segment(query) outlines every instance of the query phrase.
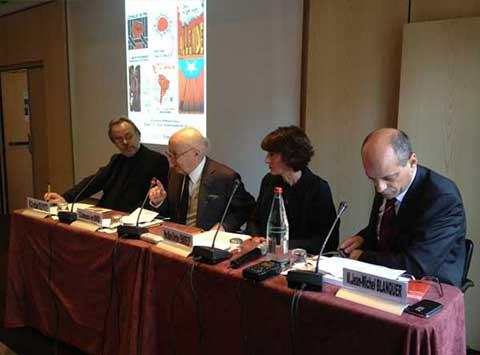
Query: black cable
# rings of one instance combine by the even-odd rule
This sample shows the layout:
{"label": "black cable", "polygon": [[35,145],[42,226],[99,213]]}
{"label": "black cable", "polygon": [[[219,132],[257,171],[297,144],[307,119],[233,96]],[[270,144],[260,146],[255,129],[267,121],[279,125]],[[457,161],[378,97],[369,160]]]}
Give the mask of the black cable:
{"label": "black cable", "polygon": [[59,310],[56,297],[54,292],[52,283],[53,281],[53,252],[52,237],[52,233],[49,233],[48,240],[49,245],[48,270],[48,278],[47,283],[48,281],[49,288],[54,305],[55,313],[55,324],[53,334],[53,338],[54,342],[53,347],[53,353],[54,355],[58,354],[58,343],[59,345],[58,337],[60,326],[60,319]]}
{"label": "black cable", "polygon": [[[111,258],[111,273],[109,293],[109,300],[104,318],[103,330],[102,339],[102,354],[105,353],[105,349],[106,333],[108,317],[113,301],[114,291],[116,286],[116,282],[115,265],[116,261],[117,249],[120,238],[118,237],[115,241],[112,251]],[[117,318],[117,331],[119,335],[119,326],[118,317]],[[118,289],[116,292],[118,298]],[[117,306],[117,313],[119,311]],[[119,341],[119,336],[117,340]]]}
{"label": "black cable", "polygon": [[197,323],[199,334],[199,341],[200,353],[202,354],[204,350],[204,346],[203,342],[204,338],[204,328],[201,317],[200,299],[199,299],[193,280],[193,273],[197,262],[200,261],[201,257],[197,257],[192,260],[192,265],[190,269],[190,284],[193,300],[194,298],[195,311]]}
{"label": "black cable", "polygon": [[298,310],[300,299],[305,288],[307,284],[302,284],[300,289],[295,290],[290,306],[290,333],[291,347],[292,355],[296,355],[296,335],[298,327]]}
{"label": "black cable", "polygon": [[181,285],[183,282],[190,268],[186,268],[179,281],[175,287],[173,291],[172,296],[170,303],[169,310],[170,308],[170,315],[169,319],[170,319],[171,336],[169,337],[171,350],[173,355],[177,354],[176,353],[176,340],[175,331],[174,320],[173,316],[174,316],[175,303],[176,297]]}

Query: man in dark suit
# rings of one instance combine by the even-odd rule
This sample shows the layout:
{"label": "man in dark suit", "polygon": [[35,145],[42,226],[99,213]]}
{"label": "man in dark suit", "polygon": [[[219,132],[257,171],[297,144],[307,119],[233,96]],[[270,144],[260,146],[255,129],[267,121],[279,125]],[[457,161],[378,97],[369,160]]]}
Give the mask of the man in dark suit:
{"label": "man in dark suit", "polygon": [[150,186],[151,178],[156,177],[167,187],[169,164],[167,158],[163,155],[148,149],[140,143],[140,132],[133,122],[126,118],[121,117],[110,122],[108,132],[109,137],[120,153],[112,156],[108,165],[101,168],[96,173],[85,178],[72,188],[61,195],[54,192],[47,192],[44,197],[46,201],[53,203],[59,203],[72,202],[75,198],[79,201],[103,190],[103,194],[99,202],[98,206],[126,212],[131,212],[141,205]]}
{"label": "man in dark suit", "polygon": [[362,160],[367,177],[373,182],[377,193],[375,197],[368,226],[356,235],[345,240],[340,247],[350,258],[398,269],[403,269],[417,278],[425,276],[435,276],[442,282],[460,286],[464,267],[465,251],[465,236],[466,226],[464,209],[460,193],[454,182],[425,167],[419,166],[416,155],[413,151],[408,137],[404,132],[394,129],[379,129],[368,135],[362,146]]}
{"label": "man in dark suit", "polygon": [[170,138],[168,146],[168,156],[171,163],[169,178],[169,185],[166,191],[161,182],[151,189],[149,195],[151,204],[159,209],[162,214],[167,214],[175,222],[198,227],[206,230],[216,228],[236,183],[240,185],[235,193],[221,229],[228,231],[235,231],[244,223],[254,207],[254,198],[246,191],[238,173],[226,166],[207,157],[208,142],[197,129],[188,127],[178,131]]}

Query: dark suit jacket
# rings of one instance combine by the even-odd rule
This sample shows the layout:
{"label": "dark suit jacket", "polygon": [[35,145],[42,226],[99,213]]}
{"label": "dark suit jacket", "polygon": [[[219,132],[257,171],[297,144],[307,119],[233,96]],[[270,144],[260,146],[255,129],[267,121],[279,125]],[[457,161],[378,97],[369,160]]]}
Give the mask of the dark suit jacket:
{"label": "dark suit jacket", "polygon": [[[336,213],[329,184],[307,168],[302,171],[302,176],[296,184],[290,187],[281,177],[268,174],[263,178],[253,219],[249,225],[249,234],[266,236],[266,229],[274,192],[276,186],[282,187],[289,225],[289,248],[304,248],[310,253],[318,254],[323,243],[336,217]],[[337,225],[327,243],[325,251],[332,251],[337,249],[339,238]]]}
{"label": "dark suit jacket", "polygon": [[406,270],[417,278],[425,276],[437,276],[441,282],[449,283],[456,286],[460,286],[464,267],[466,220],[461,195],[455,183],[427,168],[418,165],[416,176],[405,196],[395,218],[395,229],[396,233],[391,252],[387,253],[376,252],[377,238],[376,228],[378,221],[378,211],[384,198],[377,194],[374,200],[369,225],[358,234],[365,238],[364,253],[359,260],[393,268]]}
{"label": "dark suit jacket", "polygon": [[126,212],[131,212],[141,205],[149,188],[152,177],[158,178],[164,186],[168,186],[168,174],[169,164],[167,158],[163,155],[153,151],[142,145],[133,157],[128,158],[121,154],[116,154],[112,156],[109,164],[101,168],[94,174],[85,178],[71,189],[64,193],[63,196],[68,202],[72,202],[85,186],[92,180],[90,184],[86,189],[76,200],[80,201],[102,190],[103,194],[98,206]]}
{"label": "dark suit jacket", "polygon": [[[234,186],[234,181],[239,178],[240,184],[233,198],[225,219],[223,225],[226,231],[236,231],[246,221],[254,206],[254,198],[246,191],[238,173],[226,166],[208,158],[207,156],[205,165],[202,173],[199,191],[196,226],[203,229],[207,230],[220,221],[225,208]],[[173,221],[177,221],[178,217],[178,207],[180,203],[182,185],[184,176],[171,169],[169,177],[169,185],[167,191],[167,196],[168,202],[164,206],[160,207],[160,211],[168,214]]]}

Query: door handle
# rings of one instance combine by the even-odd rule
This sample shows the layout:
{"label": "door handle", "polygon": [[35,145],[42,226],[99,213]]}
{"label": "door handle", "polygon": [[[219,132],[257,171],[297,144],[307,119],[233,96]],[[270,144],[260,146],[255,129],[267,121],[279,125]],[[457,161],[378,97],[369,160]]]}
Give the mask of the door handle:
{"label": "door handle", "polygon": [[7,144],[10,146],[26,146],[30,145],[30,142],[28,141],[11,141]]}

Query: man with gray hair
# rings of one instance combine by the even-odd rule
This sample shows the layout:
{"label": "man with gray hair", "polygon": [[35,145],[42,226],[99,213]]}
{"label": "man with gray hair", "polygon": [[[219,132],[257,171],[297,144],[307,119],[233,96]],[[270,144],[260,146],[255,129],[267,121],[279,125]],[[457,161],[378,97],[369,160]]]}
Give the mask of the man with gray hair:
{"label": "man with gray hair", "polygon": [[437,277],[440,281],[457,286],[461,286],[465,255],[465,213],[460,193],[454,182],[425,167],[418,165],[417,155],[413,152],[408,136],[398,129],[383,128],[374,131],[368,135],[362,146],[362,160],[366,175],[373,182],[376,192],[368,226],[356,235],[347,239],[341,243],[340,250],[354,259],[397,269],[403,269],[417,278],[428,276]]}
{"label": "man with gray hair", "polygon": [[254,198],[246,191],[238,173],[226,166],[207,157],[208,141],[196,128],[187,127],[175,132],[171,137],[168,144],[168,155],[171,165],[169,177],[169,184],[167,191],[160,182],[151,189],[149,194],[151,206],[158,207],[161,213],[165,213],[178,223],[194,226],[207,230],[216,227],[221,218],[229,198],[238,180],[239,186],[235,193],[223,224],[221,228],[227,231],[235,231],[246,221],[254,206]]}

